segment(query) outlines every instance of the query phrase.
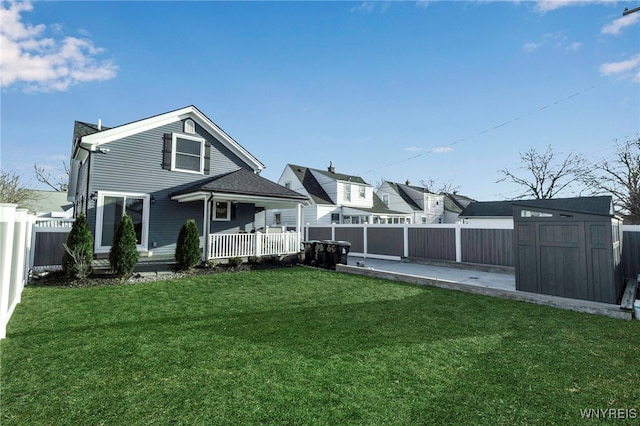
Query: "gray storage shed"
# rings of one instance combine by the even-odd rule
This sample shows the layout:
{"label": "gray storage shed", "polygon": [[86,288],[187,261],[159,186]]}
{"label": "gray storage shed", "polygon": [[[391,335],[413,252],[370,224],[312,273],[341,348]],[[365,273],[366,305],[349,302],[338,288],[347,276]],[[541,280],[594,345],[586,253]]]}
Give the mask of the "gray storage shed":
{"label": "gray storage shed", "polygon": [[517,290],[614,304],[618,304],[624,290],[624,282],[621,263],[622,230],[620,220],[614,216],[611,196],[540,200],[522,200],[512,202],[514,222],[514,253]]}

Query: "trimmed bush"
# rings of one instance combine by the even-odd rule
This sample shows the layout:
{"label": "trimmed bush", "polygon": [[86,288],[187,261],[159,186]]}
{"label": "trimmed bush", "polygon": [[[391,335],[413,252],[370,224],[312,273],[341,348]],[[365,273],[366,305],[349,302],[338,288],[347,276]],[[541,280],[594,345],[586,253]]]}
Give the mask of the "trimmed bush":
{"label": "trimmed bush", "polygon": [[84,215],[80,215],[75,220],[66,241],[62,264],[63,270],[68,277],[83,279],[90,275],[93,258],[93,238]]}
{"label": "trimmed bush", "polygon": [[109,259],[111,268],[118,277],[125,278],[131,275],[138,261],[137,240],[133,223],[129,215],[125,214],[119,223],[114,233],[112,246],[109,255]]}
{"label": "trimmed bush", "polygon": [[240,257],[233,257],[228,259],[228,265],[233,268],[237,270],[243,265],[243,259]]}
{"label": "trimmed bush", "polygon": [[179,269],[186,270],[190,269],[197,265],[201,260],[202,256],[200,246],[199,234],[196,223],[194,219],[190,219],[181,227],[177,240],[175,252],[175,259]]}

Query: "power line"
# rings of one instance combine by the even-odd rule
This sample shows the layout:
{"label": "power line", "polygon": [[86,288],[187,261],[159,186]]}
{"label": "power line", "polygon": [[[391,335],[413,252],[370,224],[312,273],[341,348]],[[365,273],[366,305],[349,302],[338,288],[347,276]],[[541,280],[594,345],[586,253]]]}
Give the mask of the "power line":
{"label": "power line", "polygon": [[491,132],[525,118],[533,115],[583,94],[599,86],[601,82],[578,91],[564,98],[559,99],[553,102],[543,106],[537,109],[521,115],[491,127],[485,129],[474,134],[464,137],[439,147],[430,149],[426,151],[397,161],[375,168],[364,171],[360,174],[366,174],[383,169],[418,158],[431,153],[435,152],[443,147],[450,147],[487,133]]}

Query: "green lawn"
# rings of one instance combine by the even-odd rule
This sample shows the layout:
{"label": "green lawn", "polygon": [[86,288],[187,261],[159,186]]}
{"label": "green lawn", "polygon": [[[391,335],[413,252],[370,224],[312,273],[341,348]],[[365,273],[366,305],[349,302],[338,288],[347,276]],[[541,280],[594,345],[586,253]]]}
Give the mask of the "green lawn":
{"label": "green lawn", "polygon": [[603,420],[582,421],[581,409],[623,409],[607,412],[609,424],[637,424],[640,420],[640,321],[631,322],[434,288],[420,287],[320,270],[296,267],[277,270],[220,274],[144,284],[78,288],[27,287],[8,327],[8,337],[0,343],[1,355],[0,424],[5,425],[292,424],[506,424],[600,424]]}

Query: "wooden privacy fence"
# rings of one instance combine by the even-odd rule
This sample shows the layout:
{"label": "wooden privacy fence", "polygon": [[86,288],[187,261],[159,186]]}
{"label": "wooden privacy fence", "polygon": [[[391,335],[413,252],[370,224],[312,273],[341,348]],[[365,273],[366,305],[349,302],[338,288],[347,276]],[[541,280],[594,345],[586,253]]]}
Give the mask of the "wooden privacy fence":
{"label": "wooden privacy fence", "polygon": [[[513,238],[513,224],[498,226],[494,224],[481,225],[475,224],[393,224],[379,225],[373,224],[351,225],[333,224],[335,225],[308,225],[305,229],[305,240],[343,240],[351,242],[351,253],[358,256],[397,260],[408,258],[461,262],[514,267]],[[622,260],[625,276],[632,277],[640,275],[640,225],[623,226],[623,241]]]}

